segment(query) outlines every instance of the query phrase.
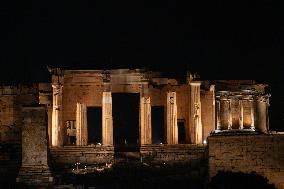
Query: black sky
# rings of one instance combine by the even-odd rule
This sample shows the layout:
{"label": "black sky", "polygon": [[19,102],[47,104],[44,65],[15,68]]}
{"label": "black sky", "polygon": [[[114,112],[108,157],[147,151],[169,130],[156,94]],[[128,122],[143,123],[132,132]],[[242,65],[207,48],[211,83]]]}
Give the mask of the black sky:
{"label": "black sky", "polygon": [[30,2],[22,1],[15,4],[5,4],[1,1],[0,10],[1,21],[0,38],[0,79],[1,83],[11,83],[49,81],[49,75],[46,68],[47,65],[61,67],[67,69],[100,69],[123,68],[146,68],[151,70],[164,71],[177,75],[184,74],[186,70],[199,73],[203,79],[254,79],[271,84],[274,102],[284,101],[282,96],[283,86],[284,55],[283,8],[274,1],[195,1],[191,2],[177,1],[114,1],[102,1],[64,1],[38,1]]}
{"label": "black sky", "polygon": [[174,1],[147,2],[139,1],[118,1],[114,2],[106,1],[81,1],[76,3],[70,2],[63,3],[37,2],[30,3],[24,2],[1,6],[1,44],[0,63],[6,68],[1,70],[1,80],[38,80],[45,81],[47,77],[46,65],[56,66],[73,69],[79,68],[88,69],[130,68],[144,68],[181,73],[187,69],[199,73],[203,79],[253,79],[276,80],[282,76],[283,64],[283,20],[281,7],[270,1],[241,2],[201,1],[193,3]]}

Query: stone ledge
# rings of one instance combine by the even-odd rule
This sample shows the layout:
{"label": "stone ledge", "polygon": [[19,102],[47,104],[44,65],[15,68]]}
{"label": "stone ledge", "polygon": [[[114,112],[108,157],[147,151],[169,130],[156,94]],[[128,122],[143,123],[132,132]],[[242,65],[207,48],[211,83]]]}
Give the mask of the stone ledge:
{"label": "stone ledge", "polygon": [[104,163],[108,163],[113,161],[114,159],[114,147],[112,146],[105,146],[101,145],[103,146],[65,146],[61,148],[53,148],[55,147],[50,148],[50,152],[52,161],[55,165],[58,164],[69,164],[69,165],[77,163],[77,162],[89,164]]}
{"label": "stone ledge", "polygon": [[17,178],[16,177],[16,182],[18,183],[22,183],[30,185],[52,185],[53,183],[53,177],[51,172],[48,166],[32,165],[28,165],[30,166],[23,166],[21,167]]}
{"label": "stone ledge", "polygon": [[142,145],[140,148],[140,152],[143,158],[148,159],[148,161],[181,161],[185,162],[196,161],[201,161],[205,159],[206,150],[206,146],[203,145],[185,144],[169,145],[163,144],[161,145]]}

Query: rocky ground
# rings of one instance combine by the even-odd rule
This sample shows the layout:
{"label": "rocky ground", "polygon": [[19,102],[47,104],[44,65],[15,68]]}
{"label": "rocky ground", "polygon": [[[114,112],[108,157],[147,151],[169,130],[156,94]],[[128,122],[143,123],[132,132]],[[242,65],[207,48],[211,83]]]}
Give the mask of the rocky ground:
{"label": "rocky ground", "polygon": [[80,174],[68,173],[61,175],[57,188],[67,187],[67,185],[79,188],[92,188],[92,187],[104,189],[105,188],[175,188],[192,188],[199,189],[206,188],[207,184],[207,176],[206,169],[195,166],[191,164],[181,163],[164,163],[162,162],[149,164],[140,162],[130,162],[119,162],[112,166],[112,168],[97,172]]}

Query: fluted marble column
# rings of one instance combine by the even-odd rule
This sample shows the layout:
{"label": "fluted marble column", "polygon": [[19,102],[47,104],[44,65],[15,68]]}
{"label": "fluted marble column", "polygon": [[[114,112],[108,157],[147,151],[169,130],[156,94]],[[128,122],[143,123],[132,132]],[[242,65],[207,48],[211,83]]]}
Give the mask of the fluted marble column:
{"label": "fluted marble column", "polygon": [[213,125],[212,126],[212,130],[215,130],[216,119],[215,115],[216,117],[216,107],[215,92],[215,85],[210,85],[210,91],[212,94],[212,121]]}
{"label": "fluted marble column", "polygon": [[178,135],[177,118],[177,109],[176,96],[176,92],[168,92],[167,95],[167,127],[166,132],[167,138],[166,136],[167,142],[167,144],[178,144]]}
{"label": "fluted marble column", "polygon": [[85,104],[77,103],[76,116],[76,145],[80,146],[84,146],[87,145],[88,141],[88,137],[87,122],[87,108]]}
{"label": "fluted marble column", "polygon": [[59,84],[54,84],[52,85],[53,91],[53,99],[52,118],[52,146],[56,146],[57,147],[63,146],[63,132],[62,113],[62,88],[63,86]]}
{"label": "fluted marble column", "polygon": [[232,100],[230,99],[227,100],[228,106],[228,130],[231,130],[232,128]]}
{"label": "fluted marble column", "polygon": [[269,104],[268,99],[266,99],[262,96],[257,99],[257,101],[256,106],[258,118],[257,121],[257,129],[260,131],[265,133],[268,132],[269,127],[268,124],[268,108]]}
{"label": "fluted marble column", "polygon": [[253,99],[250,100],[251,106],[251,130],[255,130],[255,104]]}
{"label": "fluted marble column", "polygon": [[195,139],[194,138],[195,144],[202,144],[203,142],[203,131],[201,119],[201,107],[200,92],[200,88],[201,82],[197,81],[195,81],[190,83],[190,87],[191,91],[190,90],[191,96],[190,106],[191,110],[191,124],[194,131],[194,135]]}
{"label": "fluted marble column", "polygon": [[102,99],[102,144],[105,145],[113,145],[113,126],[112,107],[112,97],[111,92],[103,92]]}
{"label": "fluted marble column", "polygon": [[49,146],[52,146],[52,115],[53,107],[50,105],[45,106],[47,107],[47,111],[48,127],[48,142]]}
{"label": "fluted marble column", "polygon": [[215,129],[220,130],[221,130],[221,113],[220,109],[221,111],[221,106],[220,99],[219,99],[217,100],[216,101],[216,107],[217,111],[216,112],[217,116],[216,114],[217,120],[217,128]]}
{"label": "fluted marble column", "polygon": [[151,101],[150,97],[141,97],[140,100],[140,125],[139,129],[140,143],[142,145],[147,144],[151,144],[152,142],[152,136],[151,119]]}
{"label": "fluted marble column", "polygon": [[239,129],[243,129],[243,101],[241,97],[239,100]]}

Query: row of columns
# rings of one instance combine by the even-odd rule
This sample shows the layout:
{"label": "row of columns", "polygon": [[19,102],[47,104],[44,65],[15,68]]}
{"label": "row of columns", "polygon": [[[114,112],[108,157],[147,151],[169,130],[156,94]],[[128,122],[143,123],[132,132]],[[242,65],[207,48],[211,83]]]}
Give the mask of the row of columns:
{"label": "row of columns", "polygon": [[[52,121],[52,146],[63,146],[63,135],[62,110],[62,85],[52,85],[53,89],[53,98]],[[202,143],[203,131],[201,121],[201,113],[200,90],[200,82],[194,82],[190,84],[191,88],[190,123],[193,129],[195,143],[200,144]],[[141,145],[152,143],[151,114],[151,98],[147,94],[143,94],[140,98],[140,117],[139,126],[140,136],[139,140]],[[178,136],[177,113],[177,101],[176,92],[171,91],[167,93],[167,115],[166,140],[167,144],[178,144]],[[113,129],[112,106],[112,99],[111,92],[103,92],[102,97],[102,145],[113,145]],[[87,108],[85,104],[77,103],[76,114],[76,144],[79,146],[87,145],[88,134],[87,131]]]}
{"label": "row of columns", "polygon": [[[268,130],[268,108],[269,104],[267,99],[263,98],[257,98],[256,100],[251,96],[246,96],[238,95],[234,97],[236,98],[238,100],[239,118],[239,128],[237,129],[244,129],[244,106],[243,108],[244,101],[250,102],[250,118],[251,120],[250,129],[254,131],[257,124],[257,129],[261,131],[262,132],[267,132]],[[231,130],[233,125],[232,114],[232,98],[230,98],[226,96],[221,96],[220,98],[216,99],[216,107],[217,111],[216,112],[217,122],[216,126],[217,126],[216,130],[224,130],[224,127],[222,124],[221,119],[221,115],[222,117],[226,113],[228,114],[227,119],[228,127],[226,128],[225,129]],[[220,112],[223,107],[222,107],[226,102],[227,104],[227,111]],[[257,119],[257,123],[256,125],[256,121]]]}

